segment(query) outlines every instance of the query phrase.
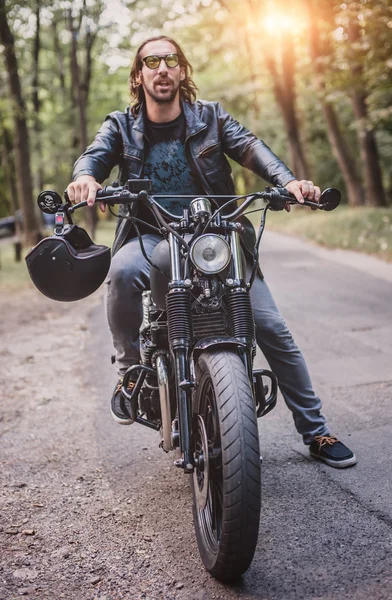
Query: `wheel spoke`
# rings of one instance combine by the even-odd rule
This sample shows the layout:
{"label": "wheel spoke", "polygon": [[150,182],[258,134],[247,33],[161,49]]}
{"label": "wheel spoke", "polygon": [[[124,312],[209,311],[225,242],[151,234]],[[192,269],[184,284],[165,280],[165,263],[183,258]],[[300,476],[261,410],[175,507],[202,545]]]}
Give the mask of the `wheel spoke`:
{"label": "wheel spoke", "polygon": [[221,534],[221,530],[222,508],[223,508],[221,491],[219,485],[211,480],[210,485],[212,493],[212,527],[214,534],[215,539],[218,544],[220,541]]}
{"label": "wheel spoke", "polygon": [[[214,389],[210,377],[205,377],[200,386],[200,396],[201,400],[199,410],[199,414],[203,419],[207,436],[209,461],[208,488],[207,502],[204,508],[200,510],[200,519],[204,530],[205,536],[209,540],[209,544],[212,548],[217,549],[221,536],[222,506],[222,457],[219,424],[216,411],[216,399]],[[204,473],[201,471],[197,473],[197,480],[200,490],[204,482]],[[199,454],[203,450],[199,437],[196,444],[196,453]]]}

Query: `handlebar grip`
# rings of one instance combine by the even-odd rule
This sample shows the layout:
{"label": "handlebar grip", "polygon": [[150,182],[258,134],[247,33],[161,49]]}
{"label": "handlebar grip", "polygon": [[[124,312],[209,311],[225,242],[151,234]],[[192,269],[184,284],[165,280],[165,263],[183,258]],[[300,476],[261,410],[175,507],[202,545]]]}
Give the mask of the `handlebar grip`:
{"label": "handlebar grip", "polygon": [[274,187],[270,188],[266,188],[269,198],[270,208],[274,211],[279,211],[284,209],[287,202],[290,201],[296,201],[295,196],[289,192],[286,188],[278,187]]}
{"label": "handlebar grip", "polygon": [[98,191],[96,195],[96,202],[100,202],[103,201],[107,204],[111,205],[118,204],[126,204],[133,201],[140,199],[140,194],[136,194],[131,192],[123,187],[117,186],[106,186],[106,187]]}
{"label": "handlebar grip", "polygon": [[287,188],[283,187],[276,187],[272,189],[276,190],[279,194],[280,196],[284,196],[286,199],[290,199],[291,200],[296,201],[296,199],[295,195],[289,192]]}
{"label": "handlebar grip", "polygon": [[115,194],[119,194],[122,190],[123,189],[118,187],[112,186],[105,186],[102,190],[98,190],[96,194],[96,198],[99,199],[104,199],[109,196],[113,196]]}

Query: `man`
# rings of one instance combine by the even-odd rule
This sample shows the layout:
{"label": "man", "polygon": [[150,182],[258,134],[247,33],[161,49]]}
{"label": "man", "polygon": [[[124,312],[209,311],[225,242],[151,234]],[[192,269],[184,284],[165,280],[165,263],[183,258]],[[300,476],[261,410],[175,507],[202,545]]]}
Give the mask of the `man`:
{"label": "man", "polygon": [[[301,202],[306,198],[319,201],[320,189],[310,181],[298,181],[284,163],[261,141],[223,110],[219,103],[196,101],[196,87],[191,78],[192,69],[178,44],[165,35],[145,40],[137,51],[130,75],[130,93],[134,103],[129,110],[109,114],[93,142],[75,164],[72,183],[67,187],[71,202],[86,200],[92,206],[97,192],[116,164],[120,165],[120,182],[142,177],[152,179],[154,193],[177,194],[235,194],[234,185],[226,155],[275,185],[285,187]],[[331,435],[321,412],[321,401],[314,393],[305,362],[282,318],[262,276],[258,275],[250,292],[255,316],[257,342],[277,376],[283,396],[293,415],[296,428],[309,448],[311,455],[334,467],[347,467],[355,464],[356,458],[346,446]],[[112,396],[111,411],[116,422],[130,425],[131,419],[121,411],[121,379],[128,367],[139,362],[138,331],[142,318],[141,293],[149,284],[149,265],[143,256],[129,220],[119,222],[113,247],[113,258],[107,281],[107,315],[116,354],[116,362],[120,378]],[[144,246],[149,257],[161,237],[147,228],[142,230]],[[181,214],[181,203],[173,198],[165,205],[169,210]],[[152,217],[138,213],[145,221]]]}

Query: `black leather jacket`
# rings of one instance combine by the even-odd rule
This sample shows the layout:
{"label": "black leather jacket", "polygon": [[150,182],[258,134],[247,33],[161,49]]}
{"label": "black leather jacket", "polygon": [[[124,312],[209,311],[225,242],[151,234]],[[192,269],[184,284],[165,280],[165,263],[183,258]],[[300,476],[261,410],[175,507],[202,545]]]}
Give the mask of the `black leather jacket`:
{"label": "black leather jacket", "polygon": [[[199,100],[192,104],[182,102],[186,125],[185,151],[192,172],[201,183],[206,194],[236,194],[230,165],[225,155],[274,185],[283,187],[296,178],[283,162],[261,141],[226,112],[219,103]],[[132,178],[141,178],[148,140],[145,134],[144,113],[142,108],[135,119],[128,107],[124,112],[116,111],[108,115],[92,143],[74,165],[73,180],[84,174],[92,175],[101,184],[109,175],[114,165],[119,165],[120,170],[119,177],[121,184]],[[129,220],[120,220],[112,250],[114,254],[132,235],[131,231],[132,225]],[[245,232],[244,242],[247,249],[251,250],[255,239],[253,226]]]}

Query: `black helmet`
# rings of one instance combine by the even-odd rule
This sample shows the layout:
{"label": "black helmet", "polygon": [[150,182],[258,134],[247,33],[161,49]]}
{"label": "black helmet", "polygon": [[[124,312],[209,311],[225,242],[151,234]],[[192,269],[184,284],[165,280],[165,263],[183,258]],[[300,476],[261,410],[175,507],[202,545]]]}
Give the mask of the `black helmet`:
{"label": "black helmet", "polygon": [[85,230],[75,225],[66,225],[60,235],[54,235],[40,241],[26,256],[26,261],[31,279],[40,292],[52,299],[60,301],[73,301],[82,299],[93,293],[103,282],[109,270],[111,258],[110,249],[106,246],[95,244]]}

